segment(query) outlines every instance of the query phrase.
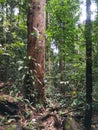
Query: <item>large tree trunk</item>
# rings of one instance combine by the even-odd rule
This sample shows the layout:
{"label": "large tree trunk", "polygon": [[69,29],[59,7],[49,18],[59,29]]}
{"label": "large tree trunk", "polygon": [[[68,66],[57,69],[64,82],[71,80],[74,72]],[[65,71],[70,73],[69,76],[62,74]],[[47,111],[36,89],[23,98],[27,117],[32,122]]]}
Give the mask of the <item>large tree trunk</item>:
{"label": "large tree trunk", "polygon": [[38,94],[38,96],[37,97],[39,102],[43,103],[44,101],[44,81],[45,65],[45,34],[46,22],[45,5],[46,1],[44,0],[29,0],[28,18],[27,24],[28,28],[28,39],[27,52],[27,56],[30,56],[34,59],[30,61],[27,64],[27,65],[32,71],[34,75],[35,81],[35,86],[33,87],[36,87]]}
{"label": "large tree trunk", "polygon": [[86,20],[85,31],[86,47],[86,103],[85,118],[85,124],[86,130],[91,130],[92,116],[92,41],[91,28],[92,30],[91,25],[91,13],[90,8],[91,4],[91,0],[86,0],[86,12],[87,16]]}

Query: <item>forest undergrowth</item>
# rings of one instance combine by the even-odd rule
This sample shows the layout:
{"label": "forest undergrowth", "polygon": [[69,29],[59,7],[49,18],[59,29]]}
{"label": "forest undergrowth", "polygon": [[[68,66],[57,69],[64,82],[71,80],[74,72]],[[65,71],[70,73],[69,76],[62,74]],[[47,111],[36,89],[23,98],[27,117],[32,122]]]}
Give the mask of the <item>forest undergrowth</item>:
{"label": "forest undergrowth", "polygon": [[[85,130],[83,126],[84,112],[81,105],[81,108],[72,107],[68,104],[70,104],[70,100],[65,103],[67,104],[61,103],[64,100],[64,96],[63,99],[61,97],[61,101],[57,101],[56,98],[51,97],[47,97],[46,99],[47,103],[46,106],[42,106],[41,104],[36,104],[34,107],[29,101],[29,100],[23,98],[22,94],[18,93],[16,95],[12,96],[9,94],[8,87],[11,91],[12,83],[9,82],[7,83],[0,82],[0,130]],[[94,116],[93,126],[92,124],[92,126],[94,130],[97,130],[97,116]],[[70,98],[70,96],[67,97],[68,98]],[[65,96],[65,100],[66,98]]]}

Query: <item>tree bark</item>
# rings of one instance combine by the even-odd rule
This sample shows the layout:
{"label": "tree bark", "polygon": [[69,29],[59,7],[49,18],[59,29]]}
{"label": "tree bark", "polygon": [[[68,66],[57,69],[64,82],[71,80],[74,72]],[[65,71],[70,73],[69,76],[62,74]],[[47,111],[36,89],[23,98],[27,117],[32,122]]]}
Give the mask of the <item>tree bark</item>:
{"label": "tree bark", "polygon": [[85,118],[85,126],[86,130],[91,130],[92,118],[92,35],[91,33],[92,29],[91,14],[90,5],[91,7],[91,0],[86,0],[86,19],[85,32],[86,48],[86,103]]}
{"label": "tree bark", "polygon": [[27,55],[28,57],[31,56],[33,60],[31,60],[27,62],[27,66],[32,70],[34,78],[35,78],[35,86],[37,90],[38,94],[38,96],[37,97],[39,102],[43,103],[45,98],[44,97],[44,81],[45,65],[45,36],[46,22],[45,5],[46,1],[44,0],[29,0],[28,18],[27,22],[28,32],[28,38],[27,51]]}

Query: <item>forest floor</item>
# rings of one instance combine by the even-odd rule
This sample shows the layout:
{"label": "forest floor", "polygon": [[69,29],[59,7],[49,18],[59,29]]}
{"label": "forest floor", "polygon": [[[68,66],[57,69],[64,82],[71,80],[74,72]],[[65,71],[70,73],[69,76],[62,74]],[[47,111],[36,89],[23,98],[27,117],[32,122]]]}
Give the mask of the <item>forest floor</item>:
{"label": "forest floor", "polygon": [[[20,95],[16,97],[9,96],[5,90],[0,92],[0,130],[84,130],[83,125],[83,116],[81,112],[77,110],[74,110],[74,111],[70,109],[65,106],[59,106],[61,105],[57,102],[50,101],[52,105],[51,106],[49,103],[47,107],[43,107],[39,104],[38,103],[36,107],[34,107],[27,101],[26,100],[24,101],[21,95]],[[97,112],[93,117],[93,126],[92,124],[93,130],[98,130],[98,119]],[[0,90],[2,89],[2,84],[0,84]]]}

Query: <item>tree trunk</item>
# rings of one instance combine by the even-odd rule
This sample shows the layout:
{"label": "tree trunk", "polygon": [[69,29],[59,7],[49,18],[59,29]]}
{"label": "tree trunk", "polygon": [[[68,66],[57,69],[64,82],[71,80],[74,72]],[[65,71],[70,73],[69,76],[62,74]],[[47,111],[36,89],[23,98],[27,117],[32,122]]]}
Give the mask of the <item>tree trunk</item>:
{"label": "tree trunk", "polygon": [[91,4],[91,0],[86,0],[86,16],[87,14],[86,19],[85,32],[86,48],[86,103],[85,118],[85,124],[86,130],[91,130],[92,116],[92,36],[91,31],[92,27],[91,23],[92,25],[91,20],[91,12],[90,8]]}
{"label": "tree trunk", "polygon": [[32,71],[34,75],[33,75],[35,79],[35,83],[34,87],[36,87],[38,94],[37,98],[40,103],[43,103],[45,98],[44,95],[44,81],[45,65],[45,35],[46,21],[45,6],[45,2],[46,4],[45,0],[29,0],[28,18],[27,22],[28,30],[28,40],[27,51],[27,55],[28,57],[31,56],[33,60],[28,61],[27,65]]}

